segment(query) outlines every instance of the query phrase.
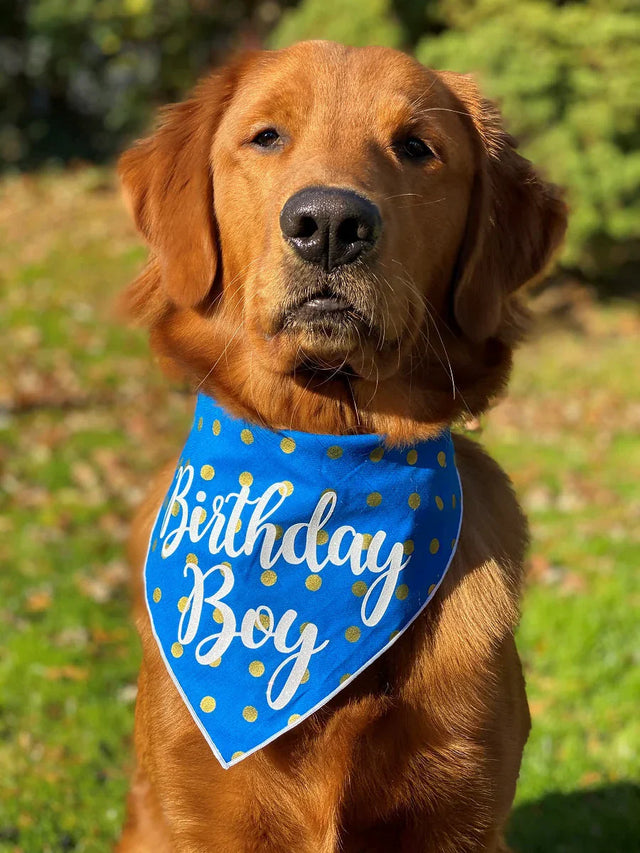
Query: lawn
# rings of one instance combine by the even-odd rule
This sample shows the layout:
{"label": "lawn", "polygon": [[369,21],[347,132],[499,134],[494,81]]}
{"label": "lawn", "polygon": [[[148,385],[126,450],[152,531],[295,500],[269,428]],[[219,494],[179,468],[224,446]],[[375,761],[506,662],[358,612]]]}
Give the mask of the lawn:
{"label": "lawn", "polygon": [[[191,397],[168,383],[153,364],[143,333],[124,327],[113,315],[113,298],[141,265],[144,254],[118,199],[110,173],[86,168],[72,173],[6,180],[0,185],[0,333],[3,344],[0,391],[0,851],[108,851],[121,825],[128,772],[139,647],[130,622],[124,545],[129,519],[152,473],[182,438],[191,413]],[[510,394],[484,420],[478,435],[511,475],[532,525],[529,579],[518,643],[525,663],[534,728],[526,750],[510,839],[519,853],[633,853],[640,850],[640,633],[638,628],[640,500],[640,373],[637,368],[640,315],[637,303],[597,304],[586,290],[570,290],[538,298],[539,330],[518,356]]]}

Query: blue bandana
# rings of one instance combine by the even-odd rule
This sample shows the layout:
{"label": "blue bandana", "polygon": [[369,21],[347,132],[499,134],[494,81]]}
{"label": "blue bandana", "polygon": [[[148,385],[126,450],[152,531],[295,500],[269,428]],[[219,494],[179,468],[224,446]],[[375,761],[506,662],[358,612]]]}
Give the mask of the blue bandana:
{"label": "blue bandana", "polygon": [[279,736],[320,708],[393,644],[423,610],[443,579],[455,550],[462,517],[462,497],[450,432],[406,450],[386,449],[379,435],[337,436],[265,429],[231,417],[211,399],[200,394],[184,453],[153,528],[144,572],[146,599],[154,634],[168,670],[193,717],[222,766],[229,767]]}

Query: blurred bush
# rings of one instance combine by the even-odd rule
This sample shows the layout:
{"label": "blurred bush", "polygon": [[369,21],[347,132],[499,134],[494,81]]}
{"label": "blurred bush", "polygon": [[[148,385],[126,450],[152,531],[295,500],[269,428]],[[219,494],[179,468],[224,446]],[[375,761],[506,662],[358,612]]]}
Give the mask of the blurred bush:
{"label": "blurred bush", "polygon": [[366,4],[355,0],[303,0],[298,7],[290,10],[285,14],[270,40],[273,47],[282,47],[299,40],[322,38],[353,45],[367,45],[374,44],[395,47],[401,46],[406,36],[400,23],[392,13],[390,0],[367,0]]}
{"label": "blurred bush", "polygon": [[562,264],[592,280],[635,284],[640,263],[640,6],[635,0],[391,0],[114,0],[0,0],[0,110],[0,159],[9,166],[30,167],[51,160],[108,158],[147,122],[154,105],[179,97],[203,69],[243,42],[268,39],[273,47],[305,38],[328,38],[352,44],[382,44],[414,51],[421,62],[436,67],[476,73],[484,91],[501,103],[509,127],[521,141],[523,153],[539,164],[550,177],[567,188],[573,215]]}
{"label": "blurred bush", "polygon": [[449,29],[436,38],[423,37],[417,44],[416,55],[424,64],[460,71],[476,71],[484,90],[499,101],[510,127],[520,141],[523,152],[557,182],[567,188],[572,214],[562,262],[577,268],[588,277],[614,275],[640,259],[640,4],[626,0],[592,0],[588,2],[557,4],[544,0],[479,0],[473,4],[462,0],[448,0],[443,4]]}
{"label": "blurred bush", "polygon": [[7,167],[29,168],[51,162],[66,162],[72,159],[102,160],[112,154],[148,121],[155,105],[179,98],[203,70],[244,42],[259,43],[288,0],[98,0],[0,0],[0,161]]}

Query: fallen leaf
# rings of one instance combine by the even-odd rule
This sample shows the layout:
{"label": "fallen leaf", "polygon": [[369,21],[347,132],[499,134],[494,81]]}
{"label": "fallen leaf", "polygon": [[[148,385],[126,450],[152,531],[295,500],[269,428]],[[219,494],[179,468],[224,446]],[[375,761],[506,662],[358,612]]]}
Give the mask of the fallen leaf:
{"label": "fallen leaf", "polygon": [[52,596],[50,592],[46,590],[41,590],[30,593],[26,602],[26,609],[28,612],[35,613],[43,612],[49,609],[52,603]]}
{"label": "fallen leaf", "polygon": [[47,667],[45,670],[45,678],[50,681],[69,680],[78,682],[87,680],[89,673],[89,669],[72,665],[65,665],[57,667]]}

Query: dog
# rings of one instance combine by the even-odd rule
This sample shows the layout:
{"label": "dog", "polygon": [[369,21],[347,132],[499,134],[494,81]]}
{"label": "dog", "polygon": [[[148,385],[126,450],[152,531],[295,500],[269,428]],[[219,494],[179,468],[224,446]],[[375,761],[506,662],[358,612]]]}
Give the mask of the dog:
{"label": "dog", "polygon": [[[169,371],[186,377],[228,415],[267,433],[286,430],[331,437],[378,436],[383,448],[402,450],[437,439],[453,422],[482,413],[506,386],[514,350],[527,323],[514,291],[541,275],[564,236],[567,212],[560,189],[542,180],[505,130],[499,112],[469,76],[429,70],[401,52],[377,47],[355,49],[317,40],[281,50],[249,52],[201,81],[188,100],[165,109],[157,131],[123,154],[118,168],[134,221],[150,247],[149,263],[123,296],[125,311],[149,329],[153,348]],[[465,509],[454,555],[431,600],[395,641],[313,713],[225,770],[171,677],[153,627],[142,581],[151,532],[176,470],[175,461],[160,474],[134,521],[130,550],[135,582],[135,613],[143,649],[135,722],[136,765],[119,852],[334,853],[507,851],[504,834],[531,720],[513,632],[518,620],[527,527],[507,476],[476,442],[458,433],[453,438]]]}

